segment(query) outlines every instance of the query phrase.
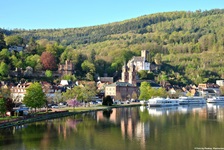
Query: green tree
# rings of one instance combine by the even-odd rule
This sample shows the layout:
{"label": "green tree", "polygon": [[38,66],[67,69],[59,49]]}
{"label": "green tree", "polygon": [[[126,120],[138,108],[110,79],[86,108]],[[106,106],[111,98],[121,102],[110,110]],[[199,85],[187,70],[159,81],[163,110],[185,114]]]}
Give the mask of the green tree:
{"label": "green tree", "polygon": [[140,70],[138,73],[139,79],[147,79],[148,78],[148,74],[146,70]]}
{"label": "green tree", "polygon": [[63,93],[63,99],[66,101],[67,100],[76,98],[78,101],[89,101],[93,98],[92,97],[96,95],[96,91],[95,86],[94,86],[90,84],[86,84],[81,86],[76,86],[71,89],[67,89],[66,92]]}
{"label": "green tree", "polygon": [[142,82],[140,88],[140,94],[139,99],[143,100],[147,100],[152,97],[159,97],[157,96],[162,97],[166,97],[167,95],[167,93],[165,89],[163,88],[157,88],[159,89],[153,88],[151,87],[150,83],[146,82]]}
{"label": "green tree", "polygon": [[37,53],[38,44],[36,42],[32,36],[29,41],[28,46],[27,45],[26,49],[29,54],[33,54],[33,55]]}
{"label": "green tree", "polygon": [[149,96],[153,97],[156,96],[163,97],[167,97],[168,93],[166,92],[165,88],[159,87],[161,88],[155,89],[156,88],[151,88],[150,92],[151,91],[153,91],[149,94],[152,94]]}
{"label": "green tree", "polygon": [[6,45],[12,46],[16,45],[14,46],[22,46],[23,44],[23,38],[19,37],[21,36],[16,35],[12,35],[10,36],[6,36],[5,39]]}
{"label": "green tree", "polygon": [[9,67],[8,66],[5,62],[1,62],[0,65],[0,75],[3,76],[7,76],[9,71]]}
{"label": "green tree", "polygon": [[162,57],[160,53],[158,53],[156,54],[154,59],[156,64],[159,65],[163,64],[162,63]]}
{"label": "green tree", "polygon": [[4,116],[6,112],[6,102],[2,96],[0,99],[0,112],[1,116]]}
{"label": "green tree", "polygon": [[83,94],[82,89],[83,91],[82,87],[78,86],[76,86],[71,89],[67,89],[66,92],[62,93],[62,94],[64,101],[68,101],[67,100],[76,98],[79,102],[80,101],[83,99]]}
{"label": "green tree", "polygon": [[112,100],[111,96],[107,96],[103,98],[103,100],[102,105],[107,106],[112,106],[113,102],[113,98]]}
{"label": "green tree", "polygon": [[54,55],[55,56],[56,56],[57,50],[55,46],[53,45],[55,44],[49,43],[46,45],[46,52],[48,52]]}
{"label": "green tree", "polygon": [[76,75],[71,75],[67,74],[69,75],[63,75],[62,78],[64,80],[72,81],[73,82],[77,80],[75,76]]}
{"label": "green tree", "polygon": [[8,49],[2,49],[2,51],[0,51],[0,60],[5,62],[8,63],[9,62],[10,52],[9,53]]}
{"label": "green tree", "polygon": [[10,58],[12,64],[14,68],[18,67],[18,63],[19,61],[15,55],[12,55]]}
{"label": "green tree", "polygon": [[162,71],[162,72],[159,76],[158,80],[159,80],[161,85],[165,86],[165,82],[168,80],[168,76],[167,76],[166,72]]}
{"label": "green tree", "polygon": [[94,79],[93,75],[89,72],[86,74],[86,80],[91,81],[95,80]]}
{"label": "green tree", "polygon": [[139,99],[142,100],[148,100],[150,97],[149,90],[151,87],[149,83],[144,81],[144,82],[141,83],[140,90],[140,94]]}
{"label": "green tree", "polygon": [[53,74],[51,70],[47,70],[46,69],[45,74],[46,77],[51,79],[53,76]]}
{"label": "green tree", "polygon": [[36,54],[35,55],[31,55],[27,57],[25,61],[26,61],[26,65],[28,66],[32,66],[30,67],[35,68],[38,63],[40,63],[40,56]]}
{"label": "green tree", "polygon": [[87,72],[88,74],[88,72],[93,73],[95,72],[95,65],[87,60],[85,60],[82,64],[81,66],[83,71]]}
{"label": "green tree", "polygon": [[4,48],[6,47],[6,42],[5,44],[4,36],[2,32],[0,32],[0,51]]}
{"label": "green tree", "polygon": [[46,103],[47,99],[45,93],[43,91],[41,84],[37,82],[35,82],[31,84],[26,90],[26,92],[23,103],[28,107],[35,108],[35,112],[36,112],[36,108],[40,108],[44,106]]}
{"label": "green tree", "polygon": [[90,58],[89,59],[91,63],[94,63],[96,56],[96,51],[93,49],[92,49],[90,54]]}

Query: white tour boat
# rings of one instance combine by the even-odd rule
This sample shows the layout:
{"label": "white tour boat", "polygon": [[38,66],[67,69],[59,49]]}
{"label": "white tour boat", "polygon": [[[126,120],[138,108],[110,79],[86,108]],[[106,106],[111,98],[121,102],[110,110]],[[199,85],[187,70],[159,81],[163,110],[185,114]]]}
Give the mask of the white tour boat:
{"label": "white tour boat", "polygon": [[196,96],[192,97],[179,97],[179,104],[205,104],[206,103],[206,99],[202,97],[199,97]]}
{"label": "white tour boat", "polygon": [[156,107],[171,106],[178,106],[179,105],[179,101],[176,99],[171,99],[167,98],[155,97],[157,98],[152,98],[148,100],[148,106],[151,107]]}
{"label": "white tour boat", "polygon": [[219,97],[215,97],[207,98],[207,102],[210,103],[224,103],[224,96],[217,96]]}

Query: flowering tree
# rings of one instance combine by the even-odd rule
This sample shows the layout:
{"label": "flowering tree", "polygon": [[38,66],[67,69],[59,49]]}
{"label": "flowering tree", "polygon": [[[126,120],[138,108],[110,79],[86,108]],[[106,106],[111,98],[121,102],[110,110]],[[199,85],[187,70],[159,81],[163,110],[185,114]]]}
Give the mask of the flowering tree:
{"label": "flowering tree", "polygon": [[67,100],[67,103],[68,105],[73,107],[74,108],[81,105],[81,103],[75,98],[73,99]]}

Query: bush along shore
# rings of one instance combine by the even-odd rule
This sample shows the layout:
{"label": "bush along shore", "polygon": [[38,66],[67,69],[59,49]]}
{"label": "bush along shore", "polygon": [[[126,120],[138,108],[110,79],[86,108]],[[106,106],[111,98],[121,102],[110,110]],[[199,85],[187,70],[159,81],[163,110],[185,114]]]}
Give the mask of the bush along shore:
{"label": "bush along shore", "polygon": [[84,107],[68,108],[59,109],[52,111],[47,112],[40,114],[34,114],[27,116],[20,116],[17,118],[11,119],[7,119],[3,121],[0,122],[0,129],[8,128],[11,127],[15,126],[19,126],[30,123],[35,122],[47,120],[63,117],[65,117],[82,113],[86,113],[95,111],[99,111],[106,110],[114,108],[129,107],[140,106],[140,104],[131,104],[127,105],[122,105],[104,106]]}

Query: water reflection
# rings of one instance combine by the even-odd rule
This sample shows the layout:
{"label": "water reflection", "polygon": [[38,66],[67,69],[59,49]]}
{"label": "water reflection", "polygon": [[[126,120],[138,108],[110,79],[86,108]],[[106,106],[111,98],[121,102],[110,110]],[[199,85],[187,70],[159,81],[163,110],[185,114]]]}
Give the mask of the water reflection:
{"label": "water reflection", "polygon": [[119,108],[110,110],[94,112],[56,119],[34,123],[19,127],[10,128],[6,130],[0,130],[0,149],[22,149],[26,150],[31,149],[94,149],[100,150],[107,149],[107,150],[122,149],[134,150],[139,149],[143,150],[150,149],[166,149],[170,150],[181,149],[194,149],[194,147],[224,147],[223,140],[224,136],[223,129],[224,125],[223,121],[224,109],[224,105],[216,104],[207,104],[203,105],[185,105],[170,107],[155,108],[145,107],[135,107]]}
{"label": "water reflection", "polygon": [[207,113],[208,119],[213,119],[219,121],[223,121],[224,119],[224,111],[223,107],[224,109],[224,104],[222,103],[218,104],[220,103],[213,103],[215,104],[209,103],[207,105]]}
{"label": "water reflection", "polygon": [[[153,116],[157,116],[168,115],[175,113],[181,113],[185,114],[193,112],[198,112],[196,111],[203,113],[206,109],[206,104],[194,104],[192,105],[184,105],[176,106],[160,107],[147,107],[147,108],[149,115]],[[142,105],[140,110],[143,111],[145,107],[143,106]]]}

